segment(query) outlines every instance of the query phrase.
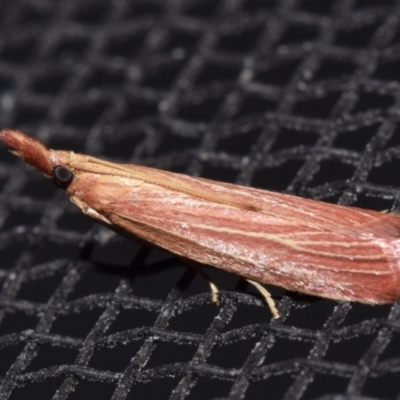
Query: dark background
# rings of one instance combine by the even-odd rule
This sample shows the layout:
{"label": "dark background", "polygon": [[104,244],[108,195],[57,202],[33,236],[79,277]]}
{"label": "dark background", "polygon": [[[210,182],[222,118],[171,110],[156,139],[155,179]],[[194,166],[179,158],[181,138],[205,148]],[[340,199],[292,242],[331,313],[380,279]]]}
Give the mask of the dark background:
{"label": "dark background", "polygon": [[[121,162],[130,162],[332,202],[379,210],[398,209],[400,178],[400,5],[399,1],[243,0],[98,0],[94,1],[4,0],[0,4],[0,127],[17,128],[44,141],[50,148],[69,149]],[[283,317],[275,322],[255,290],[237,278],[221,271],[209,270],[222,292],[222,306],[212,305],[206,282],[170,255],[142,247],[109,232],[83,216],[53,184],[0,147],[0,400],[7,399],[241,399],[358,399],[400,399],[400,305],[374,307],[323,300],[271,288]]]}

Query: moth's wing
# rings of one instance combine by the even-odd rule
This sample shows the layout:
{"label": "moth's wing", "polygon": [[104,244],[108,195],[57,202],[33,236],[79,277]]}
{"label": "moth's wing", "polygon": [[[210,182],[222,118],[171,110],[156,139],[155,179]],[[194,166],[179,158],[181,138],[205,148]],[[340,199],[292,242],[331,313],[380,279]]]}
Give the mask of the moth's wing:
{"label": "moth's wing", "polygon": [[220,182],[143,167],[139,167],[131,165],[126,165],[135,175],[139,174],[141,178],[150,183],[178,192],[185,193],[196,198],[217,204],[224,204],[228,206],[272,216],[277,216],[288,221],[322,230],[352,235],[367,235],[387,239],[394,239],[399,237],[400,231],[400,213],[384,213],[352,207],[341,206],[285,194]]}
{"label": "moth's wing", "polygon": [[[163,248],[175,254],[257,281],[281,286],[287,289],[340,300],[354,300],[370,303],[383,303],[392,301],[400,295],[397,270],[393,268],[396,262],[391,243],[383,246],[381,241],[367,235],[355,235],[321,230],[316,226],[299,225],[293,220],[264,214],[225,205],[202,201],[167,189],[161,191],[154,184],[144,184],[135,191],[135,199],[129,204],[121,204],[117,212],[109,217],[116,226],[123,227],[127,236],[138,237],[153,245]],[[116,197],[114,204],[119,201]]]}

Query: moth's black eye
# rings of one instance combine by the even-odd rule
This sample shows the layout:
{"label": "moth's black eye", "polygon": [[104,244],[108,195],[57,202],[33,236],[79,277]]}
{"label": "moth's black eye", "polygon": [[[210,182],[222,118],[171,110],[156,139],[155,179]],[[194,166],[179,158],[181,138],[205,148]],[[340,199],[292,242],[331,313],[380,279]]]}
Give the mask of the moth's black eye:
{"label": "moth's black eye", "polygon": [[52,171],[52,179],[54,183],[58,186],[62,188],[66,188],[70,183],[72,180],[74,176],[72,172],[67,168],[63,166],[56,166]]}

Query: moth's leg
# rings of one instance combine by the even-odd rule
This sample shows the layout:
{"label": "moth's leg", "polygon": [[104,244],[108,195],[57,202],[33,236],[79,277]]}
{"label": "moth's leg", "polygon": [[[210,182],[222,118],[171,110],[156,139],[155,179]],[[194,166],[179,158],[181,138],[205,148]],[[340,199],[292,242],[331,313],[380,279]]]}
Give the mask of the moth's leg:
{"label": "moth's leg", "polygon": [[273,319],[278,319],[280,316],[275,304],[274,300],[272,298],[271,294],[259,283],[255,281],[248,279],[246,279],[246,281],[255,287],[260,293],[264,298],[268,305],[273,315]]}
{"label": "moth's leg", "polygon": [[193,269],[197,272],[206,280],[209,285],[211,292],[211,298],[212,302],[218,306],[220,305],[219,296],[219,291],[217,286],[212,279],[204,270],[202,265],[192,260],[187,259],[183,257],[177,257],[189,267]]}

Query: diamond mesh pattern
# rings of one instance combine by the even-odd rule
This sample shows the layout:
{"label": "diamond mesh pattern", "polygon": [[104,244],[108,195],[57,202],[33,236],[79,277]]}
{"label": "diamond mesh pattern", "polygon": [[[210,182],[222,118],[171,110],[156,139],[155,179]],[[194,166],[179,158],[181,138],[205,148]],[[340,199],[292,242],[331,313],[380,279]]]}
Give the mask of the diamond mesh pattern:
{"label": "diamond mesh pattern", "polygon": [[[132,162],[329,201],[375,209],[399,208],[400,126],[400,2],[385,0],[281,0],[98,0],[94,1],[4,0],[0,4],[0,125],[15,128],[42,139],[51,148],[69,149],[119,161]],[[322,400],[400,399],[400,305],[373,307],[315,299],[271,288],[283,318],[274,322],[259,296],[241,280],[220,271],[209,271],[222,290],[222,307],[212,306],[205,282],[170,255],[146,249],[113,234],[82,216],[56,187],[1,148],[0,161],[0,399],[202,399],[318,399]]]}

